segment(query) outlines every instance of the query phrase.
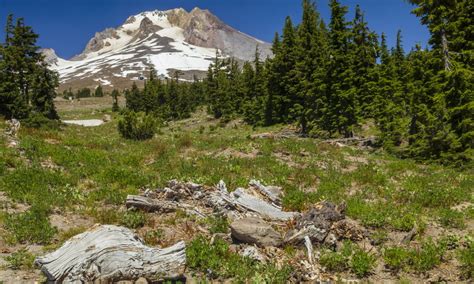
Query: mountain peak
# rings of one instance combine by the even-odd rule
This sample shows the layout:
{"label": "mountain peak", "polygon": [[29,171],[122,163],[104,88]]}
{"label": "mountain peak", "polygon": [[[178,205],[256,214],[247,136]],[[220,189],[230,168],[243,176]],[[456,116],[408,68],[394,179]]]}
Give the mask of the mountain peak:
{"label": "mountain peak", "polygon": [[182,8],[178,8],[165,11],[147,11],[128,17],[121,26],[114,28],[109,28],[97,33],[88,43],[82,53],[69,61],[60,59],[55,59],[51,54],[50,59],[56,65],[55,69],[60,73],[60,79],[66,89],[69,81],[75,88],[78,81],[93,87],[100,83],[111,86],[122,88],[121,84],[130,84],[130,79],[135,79],[148,72],[151,67],[155,68],[159,75],[168,76],[177,70],[183,71],[185,78],[191,79],[193,75],[203,76],[215,56],[217,49],[222,56],[233,57],[242,61],[253,60],[256,45],[260,46],[262,58],[271,56],[270,45],[238,31],[227,25],[208,10],[196,7],[189,12]]}

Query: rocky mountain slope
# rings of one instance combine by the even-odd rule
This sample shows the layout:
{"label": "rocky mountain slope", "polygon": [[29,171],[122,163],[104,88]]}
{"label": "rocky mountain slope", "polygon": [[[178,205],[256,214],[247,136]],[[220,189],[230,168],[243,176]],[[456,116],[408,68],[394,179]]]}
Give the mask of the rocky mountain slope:
{"label": "rocky mountain slope", "polygon": [[224,23],[209,11],[196,8],[189,12],[183,9],[176,9],[165,11],[154,11],[144,12],[130,17],[120,26],[116,28],[110,28],[98,33],[90,40],[82,53],[67,60],[58,57],[52,49],[44,49],[43,52],[52,68],[60,73],[61,88],[95,87],[100,84],[106,87],[126,88],[130,86],[132,80],[137,80],[142,76],[147,74],[152,66],[156,69],[158,74],[162,76],[172,76],[178,69],[182,74],[182,78],[191,79],[193,75],[203,75],[218,51],[219,56],[230,56],[242,61],[251,60],[254,56],[256,46],[260,47],[262,59],[272,55],[269,44],[242,33]]}

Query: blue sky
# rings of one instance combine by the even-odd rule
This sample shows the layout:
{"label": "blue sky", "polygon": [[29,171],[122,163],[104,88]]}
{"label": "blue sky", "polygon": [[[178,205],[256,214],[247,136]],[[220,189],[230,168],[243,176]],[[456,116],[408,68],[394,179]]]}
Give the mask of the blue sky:
{"label": "blue sky", "polygon": [[[0,40],[4,38],[3,26],[7,15],[11,12],[16,16],[25,18],[26,24],[31,25],[40,36],[38,44],[42,47],[54,48],[60,57],[69,58],[81,52],[90,38],[97,32],[109,27],[115,27],[123,23],[128,16],[144,11],[160,9],[164,10],[179,7],[189,10],[197,6],[204,9],[208,9],[228,24],[241,31],[266,41],[271,41],[276,31],[281,31],[286,15],[290,15],[296,24],[300,21],[301,13],[301,1],[297,0],[0,0]],[[410,13],[413,7],[404,0],[340,0],[343,4],[349,6],[348,20],[353,18],[354,8],[358,3],[365,12],[370,27],[378,33],[385,32],[388,36],[389,44],[394,45],[396,30],[401,29],[403,33],[405,50],[410,50],[417,42],[425,46],[429,36],[427,28],[421,25],[418,18]],[[325,20],[329,20],[328,0],[316,0],[318,9]]]}

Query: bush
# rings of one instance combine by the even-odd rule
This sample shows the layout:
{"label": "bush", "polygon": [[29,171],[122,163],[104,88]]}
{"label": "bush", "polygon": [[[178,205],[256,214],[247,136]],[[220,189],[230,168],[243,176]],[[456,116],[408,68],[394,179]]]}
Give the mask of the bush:
{"label": "bush", "polygon": [[364,277],[370,274],[374,267],[376,260],[374,256],[350,242],[346,241],[343,246],[339,252],[327,251],[323,252],[320,259],[320,263],[327,269],[332,272],[342,272],[350,268],[351,272],[360,278]]}
{"label": "bush", "polygon": [[375,257],[371,254],[359,248],[355,249],[355,250],[350,263],[351,270],[354,274],[360,278],[364,277],[370,274],[374,267],[375,263]]}
{"label": "bush", "polygon": [[121,136],[128,139],[137,140],[144,140],[151,139],[154,135],[156,131],[157,123],[154,117],[146,114],[142,112],[125,112],[118,122],[118,129]]}
{"label": "bush", "polygon": [[404,268],[408,263],[410,254],[409,251],[401,247],[394,247],[390,248],[386,248],[383,253],[383,258],[385,263],[388,268],[394,270],[394,271],[398,271]]}
{"label": "bush", "polygon": [[219,217],[214,217],[208,218],[207,222],[208,222],[210,226],[209,230],[212,234],[219,233],[227,233],[228,231],[229,223],[226,217],[222,217],[218,216]]}
{"label": "bush", "polygon": [[332,272],[341,272],[346,270],[349,266],[349,261],[352,254],[352,242],[344,242],[343,246],[339,252],[335,252],[328,250],[324,251],[321,256],[320,261],[321,265],[323,265],[327,269]]}
{"label": "bush", "polygon": [[29,252],[25,249],[20,249],[9,256],[5,257],[5,259],[8,264],[8,268],[10,268],[14,270],[24,269],[28,270],[33,269],[34,265],[35,256]]}
{"label": "bush", "polygon": [[147,220],[146,216],[144,213],[137,211],[138,212],[131,211],[127,211],[123,216],[123,218],[121,222],[122,224],[123,225],[129,228],[134,229],[140,228],[144,226]]}
{"label": "bush", "polygon": [[22,121],[23,126],[27,127],[28,128],[34,128],[55,129],[59,129],[60,124],[61,124],[59,120],[50,119],[39,113],[33,113],[29,115],[29,117],[23,120]]}

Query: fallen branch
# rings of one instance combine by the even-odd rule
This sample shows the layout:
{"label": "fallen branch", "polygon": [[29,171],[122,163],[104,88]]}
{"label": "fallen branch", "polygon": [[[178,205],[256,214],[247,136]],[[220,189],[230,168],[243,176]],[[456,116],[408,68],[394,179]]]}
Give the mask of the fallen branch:
{"label": "fallen branch", "polygon": [[153,199],[148,197],[132,195],[128,195],[126,201],[126,208],[134,208],[148,212],[154,212],[167,213],[174,212],[178,210],[182,210],[189,214],[204,218],[206,215],[202,213],[192,206],[185,203],[173,201]]}
{"label": "fallen branch", "polygon": [[151,280],[171,280],[183,278],[184,267],[186,262],[185,243],[181,242],[164,249],[159,249],[147,247],[129,229],[110,225],[95,227],[70,239],[59,249],[45,256],[36,258],[35,264],[39,266],[50,282],[57,283],[70,283],[111,282],[123,280],[133,280],[141,277]]}

